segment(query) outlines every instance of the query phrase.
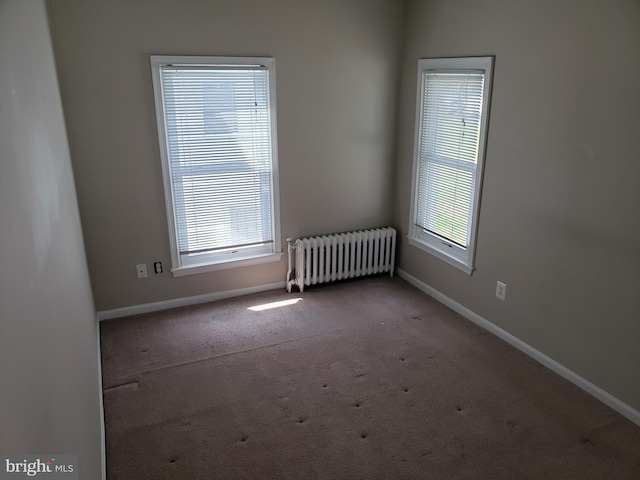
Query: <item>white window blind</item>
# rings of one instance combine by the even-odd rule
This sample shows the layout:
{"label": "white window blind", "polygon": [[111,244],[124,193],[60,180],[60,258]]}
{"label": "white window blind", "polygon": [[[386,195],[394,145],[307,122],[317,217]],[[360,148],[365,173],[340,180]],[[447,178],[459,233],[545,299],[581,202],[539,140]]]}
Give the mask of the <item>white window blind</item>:
{"label": "white window blind", "polygon": [[473,57],[448,59],[424,59],[419,62],[417,115],[416,120],[416,144],[414,156],[414,173],[413,200],[409,238],[411,244],[435,254],[446,261],[468,272],[472,273],[477,226],[489,96],[487,85],[490,85],[493,57]]}
{"label": "white window blind", "polygon": [[425,71],[423,84],[422,125],[418,187],[419,192],[416,225],[464,248],[469,245],[472,200],[476,173],[480,128],[484,72],[449,72]]}
{"label": "white window blind", "polygon": [[165,176],[169,176],[170,202],[172,206],[175,249],[179,268],[185,265],[228,261],[236,256],[240,258],[273,252],[275,239],[274,213],[273,133],[269,67],[265,65],[221,64],[188,64],[158,63],[156,80],[160,83],[162,103],[161,107],[166,159]]}

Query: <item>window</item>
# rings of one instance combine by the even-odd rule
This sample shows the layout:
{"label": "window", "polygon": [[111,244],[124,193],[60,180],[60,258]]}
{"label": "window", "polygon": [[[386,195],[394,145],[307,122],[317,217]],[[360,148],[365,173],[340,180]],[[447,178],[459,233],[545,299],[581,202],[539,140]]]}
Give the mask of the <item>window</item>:
{"label": "window", "polygon": [[181,57],[151,56],[151,62],[170,237],[174,276],[279,260],[281,256],[278,203],[275,93],[275,60],[270,58]]}
{"label": "window", "polygon": [[409,229],[409,243],[433,254],[469,274],[473,272],[477,225],[487,129],[487,122],[493,61],[493,57],[474,57],[472,58],[420,59],[418,71],[418,84],[411,217]]}

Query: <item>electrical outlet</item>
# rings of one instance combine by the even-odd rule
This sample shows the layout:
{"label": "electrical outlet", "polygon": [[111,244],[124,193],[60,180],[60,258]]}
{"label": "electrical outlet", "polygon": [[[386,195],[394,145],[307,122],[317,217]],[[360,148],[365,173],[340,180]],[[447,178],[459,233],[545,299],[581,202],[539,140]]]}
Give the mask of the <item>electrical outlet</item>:
{"label": "electrical outlet", "polygon": [[156,274],[162,273],[163,271],[162,262],[154,262],[154,270]]}
{"label": "electrical outlet", "polygon": [[505,283],[498,281],[497,280],[496,293],[496,297],[499,299],[504,301],[506,296],[506,289],[507,287]]}
{"label": "electrical outlet", "polygon": [[143,278],[147,278],[147,269],[146,264],[140,264],[136,265],[137,276],[139,279]]}

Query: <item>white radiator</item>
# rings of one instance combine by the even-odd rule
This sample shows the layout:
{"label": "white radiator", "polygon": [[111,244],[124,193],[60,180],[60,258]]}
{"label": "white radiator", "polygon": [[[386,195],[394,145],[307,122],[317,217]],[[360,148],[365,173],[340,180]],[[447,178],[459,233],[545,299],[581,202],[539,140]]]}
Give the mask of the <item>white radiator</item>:
{"label": "white radiator", "polygon": [[297,239],[287,239],[289,268],[287,275],[287,289],[290,293],[295,284],[302,293],[305,286],[386,272],[393,276],[395,261],[396,230],[390,227]]}

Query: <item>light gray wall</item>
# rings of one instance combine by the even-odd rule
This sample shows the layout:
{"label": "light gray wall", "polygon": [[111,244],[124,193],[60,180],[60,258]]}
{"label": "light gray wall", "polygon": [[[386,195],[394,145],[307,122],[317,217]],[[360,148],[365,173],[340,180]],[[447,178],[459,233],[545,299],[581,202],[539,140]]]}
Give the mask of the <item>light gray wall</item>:
{"label": "light gray wall", "polygon": [[80,204],[94,294],[98,311],[150,302],[284,281],[287,268],[285,255],[280,263],[177,278],[166,273],[138,281],[134,265],[161,260],[168,271],[170,256],[149,62],[149,54],[237,55],[272,56],[276,58],[282,238],[334,232],[386,225],[392,220],[395,105],[403,4],[394,0],[275,0],[218,0],[206,1],[150,0],[94,2],[79,0],[57,0],[50,2],[50,18]]}
{"label": "light gray wall", "polygon": [[41,0],[0,0],[0,273],[0,452],[7,454],[62,453],[79,455],[81,479],[97,479],[101,477],[101,445],[99,373],[97,350],[97,325],[83,246],[77,202],[45,8]]}
{"label": "light gray wall", "polygon": [[[399,121],[395,221],[406,236],[409,214],[417,61],[422,57],[496,55],[495,71],[483,194],[479,225],[476,271],[471,277],[402,241],[399,266],[640,411],[640,347],[640,159],[640,3],[635,0],[591,1],[416,0],[407,2],[405,48]],[[497,279],[508,284],[505,303],[494,298]]]}

